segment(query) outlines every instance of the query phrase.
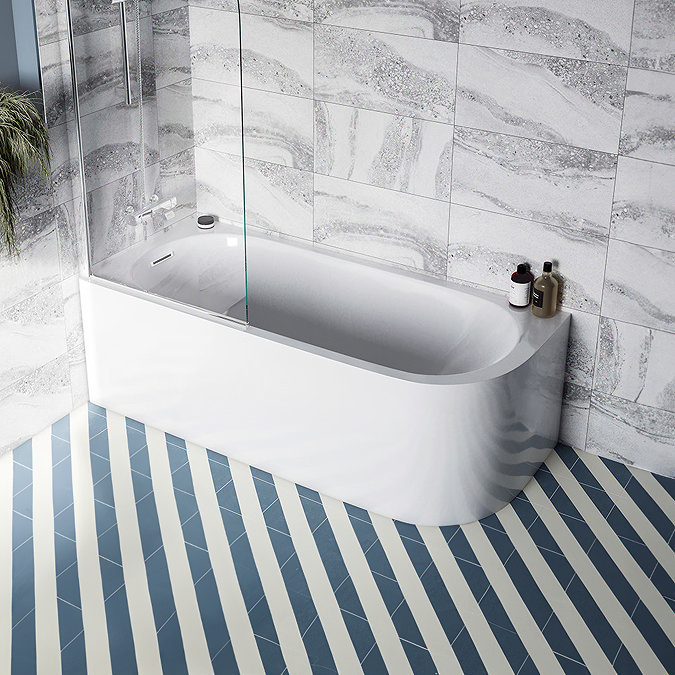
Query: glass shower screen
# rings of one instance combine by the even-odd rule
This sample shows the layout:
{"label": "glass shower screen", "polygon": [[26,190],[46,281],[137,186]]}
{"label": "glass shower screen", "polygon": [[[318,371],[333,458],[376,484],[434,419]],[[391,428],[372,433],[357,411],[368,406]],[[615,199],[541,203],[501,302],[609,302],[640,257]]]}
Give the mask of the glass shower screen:
{"label": "glass shower screen", "polygon": [[109,0],[97,3],[69,0],[86,203],[90,270],[94,276],[241,321],[247,321],[241,105],[239,16],[236,5],[228,9],[210,9],[211,3],[197,2],[194,7],[186,0]]}

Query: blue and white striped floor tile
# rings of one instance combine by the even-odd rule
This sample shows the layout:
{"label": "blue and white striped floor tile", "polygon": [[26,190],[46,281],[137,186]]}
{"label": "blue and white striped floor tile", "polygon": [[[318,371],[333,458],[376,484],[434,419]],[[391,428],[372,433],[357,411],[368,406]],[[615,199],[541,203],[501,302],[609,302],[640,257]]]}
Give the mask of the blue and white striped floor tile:
{"label": "blue and white striped floor tile", "polygon": [[0,674],[24,675],[237,674],[443,674],[675,673],[675,481],[559,446],[520,496],[496,515],[468,525],[437,528],[400,523],[326,497],[91,404],[78,409],[0,460]]}

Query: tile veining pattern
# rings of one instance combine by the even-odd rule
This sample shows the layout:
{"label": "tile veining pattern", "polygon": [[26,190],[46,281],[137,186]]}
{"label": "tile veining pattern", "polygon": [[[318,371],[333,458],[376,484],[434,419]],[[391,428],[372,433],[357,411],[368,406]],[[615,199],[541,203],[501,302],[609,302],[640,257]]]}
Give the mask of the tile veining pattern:
{"label": "tile veining pattern", "polygon": [[[660,371],[662,391],[651,396],[628,396],[629,388],[606,389],[602,369],[608,349],[627,354],[623,339],[635,326],[651,331],[658,343],[666,343],[675,332],[675,306],[668,289],[675,281],[675,192],[671,189],[675,159],[675,5],[668,0],[533,0],[525,6],[518,0],[428,0],[388,3],[377,0],[315,0],[312,13],[306,2],[262,0],[241,5],[248,224],[445,278],[506,292],[510,272],[524,259],[537,269],[550,257],[559,269],[562,306],[574,313],[560,439],[575,446],[675,477],[675,413],[666,402],[675,382],[675,362],[658,349],[648,351],[649,371]],[[238,45],[232,0],[189,0],[192,80],[209,93],[208,106],[195,97],[198,209],[240,219],[241,205],[228,198],[220,175],[224,157],[236,143],[238,106],[231,106],[227,88],[237,84],[238,71],[230,56]],[[607,320],[617,324],[616,342],[605,343]]]}
{"label": "tile veining pattern", "polygon": [[675,661],[675,481],[559,446],[519,498],[493,517],[459,527],[419,527],[397,522],[328,498],[93,405],[81,407],[0,459],[0,672],[17,674],[239,673],[385,673],[425,675],[435,673],[667,673]]}
{"label": "tile veining pattern", "polygon": [[3,249],[0,253],[0,421],[0,454],[21,442],[88,399],[77,280],[83,258],[84,225],[82,216],[72,90],[66,28],[60,0],[35,0],[45,116],[52,150],[51,181],[45,181],[37,171],[18,186],[15,195],[18,208],[17,239],[21,257],[9,256]]}

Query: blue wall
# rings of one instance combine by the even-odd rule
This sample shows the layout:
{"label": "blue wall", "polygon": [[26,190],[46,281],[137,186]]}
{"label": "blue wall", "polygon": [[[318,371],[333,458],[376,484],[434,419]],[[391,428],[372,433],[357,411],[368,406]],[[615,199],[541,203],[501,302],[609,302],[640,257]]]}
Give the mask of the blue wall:
{"label": "blue wall", "polygon": [[0,81],[5,87],[30,91],[37,91],[41,89],[40,74],[34,10],[31,0],[14,0],[10,3],[5,1],[0,9]]}

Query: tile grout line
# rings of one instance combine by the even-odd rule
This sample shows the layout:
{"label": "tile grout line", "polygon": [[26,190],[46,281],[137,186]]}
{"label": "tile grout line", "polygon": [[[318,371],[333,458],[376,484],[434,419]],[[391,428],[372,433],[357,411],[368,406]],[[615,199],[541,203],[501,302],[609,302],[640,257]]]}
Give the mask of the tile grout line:
{"label": "tile grout line", "polygon": [[12,540],[13,486],[13,451],[0,456],[0,578],[4,580],[10,580],[10,585],[5,587],[1,597],[0,608],[0,672],[11,673],[12,604],[11,584],[12,574],[12,555],[13,551]]}
{"label": "tile grout line", "polygon": [[584,662],[591,672],[611,672],[611,664],[583,619],[544,558],[512,506],[508,505],[496,514],[508,536],[531,575],[537,582],[557,618]]}
{"label": "tile grout line", "polygon": [[350,522],[343,503],[328,497],[321,500],[349,576],[352,581],[376,642],[369,652],[377,645],[388,672],[395,672],[399,675],[412,674],[408,660],[395,629],[359,542]]}
{"label": "tile grout line", "polygon": [[34,469],[33,474],[33,538],[35,557],[39,563],[35,568],[35,629],[37,673],[48,673],[52,675],[60,675],[61,671],[59,624],[58,618],[54,529],[51,432],[49,428],[33,438]]}
{"label": "tile grout line", "polygon": [[113,491],[117,520],[125,590],[128,597],[128,608],[137,664],[139,673],[161,673],[162,669],[159,647],[146,571],[132,481],[124,419],[116,413],[108,412],[109,449]]}
{"label": "tile grout line", "polygon": [[102,675],[112,675],[111,659],[108,641],[108,633],[99,560],[94,505],[94,496],[90,461],[88,412],[86,406],[82,406],[71,413],[71,449],[72,477],[77,558],[87,670]]}
{"label": "tile grout line", "polygon": [[377,514],[371,514],[373,526],[410,609],[438,671],[439,675],[462,672],[462,668],[433,608],[420,579],[410,560],[393,521]]}
{"label": "tile grout line", "polygon": [[230,469],[251,551],[259,574],[264,594],[259,603],[266,597],[284,660],[290,672],[311,674],[312,670],[304,643],[300,634],[295,615],[274,551],[263,516],[250,470],[240,462],[230,461]]}
{"label": "tile grout line", "polygon": [[[634,624],[600,573],[570,531],[559,513],[553,510],[540,507],[536,501],[533,505],[547,528],[552,534],[582,583],[590,594],[620,640],[638,665],[642,664],[645,671],[653,674],[666,672],[646,640]],[[527,489],[540,499],[545,499],[545,495],[536,481],[530,481]]]}
{"label": "tile grout line", "polygon": [[364,675],[352,640],[345,625],[342,613],[336,599],[302,506],[299,495],[294,485],[282,479],[276,479],[275,483],[282,509],[286,516],[287,523],[310,594],[313,600],[338,672],[344,672],[353,675]]}
{"label": "tile grout line", "polygon": [[229,542],[221,516],[219,506],[206,452],[190,443],[186,444],[193,481],[202,488],[194,491],[201,517],[203,529],[226,624],[237,665],[242,673],[263,673],[264,669],[243,598],[232,556],[231,547],[233,542]]}
{"label": "tile grout line", "polygon": [[611,472],[598,457],[590,454],[582,460],[604,488],[610,488],[605,491],[610,497],[613,493],[621,498],[615,501],[612,510],[616,508],[620,511],[639,536],[660,565],[675,579],[675,557],[667,542],[663,538],[630,496],[620,485]]}
{"label": "tile grout line", "polygon": [[488,672],[507,674],[513,671],[502,649],[489,626],[487,620],[454,557],[438,528],[419,527],[424,542],[466,629],[480,657]]}
{"label": "tile grout line", "polygon": [[[578,649],[579,657],[570,661],[582,662],[586,664],[591,672],[595,672],[595,665],[585,657],[597,649],[604,661],[615,663],[622,653],[626,656],[636,654],[635,660],[640,668],[650,667],[644,665],[644,660],[657,659],[650,664],[656,669],[648,672],[664,672],[657,669],[663,667],[650,646],[650,634],[639,629],[632,619],[642,602],[643,608],[649,611],[665,632],[669,629],[666,627],[669,624],[659,620],[659,615],[650,610],[650,605],[646,604],[642,591],[642,586],[653,589],[649,592],[651,601],[657,603],[662,611],[666,605],[672,618],[673,606],[667,603],[665,596],[662,593],[657,593],[657,589],[652,587],[651,574],[644,572],[640,568],[639,573],[632,574],[637,563],[630,553],[629,549],[626,549],[627,542],[613,530],[594,502],[589,489],[598,490],[598,486],[588,485],[588,482],[581,484],[581,481],[577,480],[565,463],[555,458],[547,460],[552,470],[547,467],[548,473],[558,481],[558,486],[563,488],[563,493],[574,498],[572,502],[579,512],[579,518],[569,517],[569,518],[581,523],[586,523],[596,536],[599,532],[599,536],[594,537],[594,546],[596,541],[599,546],[606,549],[621,572],[631,586],[635,587],[635,578],[640,591],[633,611],[622,612],[630,617],[630,623],[620,626],[625,631],[623,634],[616,624],[621,624],[622,616],[619,616],[623,608],[620,603],[618,609],[612,605],[613,601],[619,601],[611,587],[611,578],[603,577],[604,571],[600,567],[596,567],[589,557],[589,553],[584,551],[576,538],[573,523],[567,520],[567,515],[563,514],[551,502],[551,498],[542,490],[540,485],[531,486],[524,492],[532,498],[529,501],[540,522],[553,534],[555,540],[558,542],[574,573],[568,585],[579,581],[587,591],[589,596],[596,604],[608,625],[614,630],[621,643],[613,657],[607,660],[607,657],[599,644],[605,644],[601,638],[596,639],[590,628],[594,625],[590,621],[587,625],[586,621],[588,618],[584,613],[582,618],[572,600],[565,592],[562,592],[562,585],[558,582],[553,569],[548,565],[542,553],[535,544],[515,511],[510,505],[497,515],[507,531],[507,523],[511,531],[522,531],[525,541],[518,542],[511,535],[506,531],[515,549],[511,552],[511,556],[517,550],[526,566],[538,584],[546,599],[554,607],[552,614],[555,614],[560,619],[559,610],[561,606],[566,605],[568,619],[576,624],[570,629],[561,619],[561,623],[569,636],[570,641]],[[93,508],[97,504],[93,498],[93,483],[92,482],[91,466],[92,466],[92,455],[88,455],[89,471],[84,470],[85,457],[79,455],[79,450],[74,450],[77,443],[82,441],[82,438],[72,429],[74,421],[70,420],[73,442],[73,484],[74,484],[73,505],[76,534],[74,538],[75,545],[73,548],[76,550],[76,560],[69,566],[69,570],[77,562],[80,571],[80,589],[82,598],[82,624],[85,628],[77,635],[68,644],[80,639],[82,643],[83,656],[87,656],[87,670],[90,670],[94,662],[93,650],[100,645],[100,640],[96,642],[96,637],[101,638],[100,628],[102,622],[105,628],[105,653],[96,652],[96,672],[101,673],[101,661],[107,659],[113,660],[115,653],[110,651],[113,644],[113,636],[108,634],[106,623],[109,621],[106,616],[107,604],[104,598],[102,608],[97,606],[99,600],[97,593],[90,594],[93,597],[87,598],[85,593],[85,586],[91,590],[96,590],[97,574],[101,597],[103,596],[103,581],[106,579],[105,575],[107,572],[101,567],[102,559],[98,554],[98,538],[90,536],[90,530],[93,529],[94,534],[96,531],[97,516],[101,515]],[[55,546],[51,530],[47,533],[46,523],[51,520],[53,526],[55,523],[54,504],[52,498],[49,502],[51,504],[51,514],[48,513],[45,503],[42,501],[47,495],[44,488],[49,480],[49,486],[53,491],[57,486],[53,483],[51,462],[40,465],[34,461],[37,456],[43,461],[52,450],[51,446],[47,449],[44,444],[48,442],[41,438],[42,433],[33,437],[29,442],[33,443],[33,467],[25,467],[33,472],[32,489],[33,491],[33,517],[31,518],[33,527],[32,547],[35,555],[35,609],[30,611],[22,620],[24,623],[29,619],[35,626],[36,644],[35,649],[37,673],[44,669],[44,665],[53,666],[49,672],[55,672],[54,665],[57,662],[51,663],[43,656],[39,655],[48,653],[49,648],[45,636],[47,635],[47,615],[45,612],[51,602],[49,597],[52,594],[47,587],[51,582],[48,579],[38,577],[45,569],[51,567],[48,561],[50,557],[50,550],[55,554],[58,549],[58,544]],[[604,491],[614,502],[610,512],[616,507],[634,527],[639,537],[645,538],[646,548],[662,564],[665,562],[664,571],[671,572],[675,562],[667,542],[675,540],[675,528],[671,535],[664,538],[653,526],[647,515],[649,510],[643,511],[635,500],[627,492],[626,489],[620,485],[616,489],[615,482],[619,483],[608,467],[603,463],[599,468],[599,477],[594,469],[601,460],[593,455],[588,458],[588,461],[584,460],[584,454],[576,458],[577,463],[581,458],[601,485]],[[398,533],[393,522],[384,526],[387,529],[391,526],[389,531],[390,539],[387,541],[387,547],[383,551],[394,567],[390,556],[391,551],[399,547],[403,552],[401,556],[394,554],[397,564],[410,567],[421,588],[420,595],[416,590],[412,597],[417,599],[417,608],[411,604],[409,605],[413,619],[424,637],[421,641],[424,646],[428,644],[429,628],[428,622],[420,620],[419,605],[430,599],[422,583],[423,572],[419,572],[413,566],[402,541],[409,539],[417,544],[419,541]],[[383,601],[378,589],[378,597],[371,599],[362,584],[359,584],[355,574],[352,574],[351,568],[348,566],[349,550],[344,549],[345,544],[338,532],[342,526],[348,534],[350,531],[353,538],[357,537],[352,526],[350,516],[342,503],[338,502],[334,505],[337,515],[338,526],[333,521],[333,515],[330,508],[326,508],[329,498],[324,498],[323,507],[326,513],[328,522],[335,535],[337,544],[349,574],[354,583],[357,595],[367,613],[366,605]],[[0,471],[0,490],[7,488],[8,500],[0,500],[0,532],[9,532],[9,555],[0,557],[0,572],[7,573],[6,577],[10,582],[9,587],[11,589],[12,567],[17,563],[12,558],[12,508],[14,504],[12,485],[15,479],[12,471]],[[675,516],[675,501],[664,487],[650,474],[640,471],[639,473],[634,469],[630,469],[633,476],[656,504],[672,521]],[[508,661],[491,629],[491,624],[488,624],[485,630],[489,631],[489,635],[481,634],[476,640],[464,615],[460,611],[464,629],[467,631],[463,639],[468,636],[475,645],[482,662],[489,671],[492,672],[488,666],[488,657],[495,659],[502,658],[508,664]],[[487,558],[494,557],[502,567],[496,571],[499,576],[504,575],[513,588],[511,590],[518,596],[518,588],[505,568],[505,563],[497,555],[483,528],[480,532],[474,526],[481,527],[480,523],[473,523],[458,529],[462,529],[471,548],[475,550],[476,539],[471,537],[477,533],[479,539],[486,539],[477,544],[480,550],[484,546],[491,547],[487,554]],[[11,591],[9,592],[9,631],[0,639],[0,672],[3,672],[5,661],[8,663],[8,672],[11,671],[12,630],[11,629],[12,614],[11,611]],[[111,478],[113,479],[112,487],[115,494],[115,507],[118,513],[118,522],[122,519],[121,508],[116,490],[115,478],[119,475],[112,470],[112,456],[115,448],[117,447],[113,442],[113,424],[108,420],[108,427],[97,434],[97,438],[105,431],[110,439]],[[433,562],[426,568],[427,570],[434,564],[445,583],[444,577],[441,569],[443,556],[438,559],[434,555],[421,527],[422,538],[426,545]],[[497,654],[484,653],[478,649],[477,639],[486,644],[494,639],[497,643],[501,656]],[[251,505],[257,502],[255,487],[251,488],[246,479],[242,490],[241,481],[239,485],[234,485],[239,495],[251,493]],[[375,643],[361,661],[359,666],[362,667],[375,645],[379,646],[381,655],[384,658],[385,652],[377,637],[377,632],[369,615],[366,615],[375,636]],[[136,601],[130,587],[121,586],[114,593],[119,593],[120,590],[128,594],[130,619],[133,617],[134,607],[132,603]],[[565,670],[565,664],[571,658],[559,651],[550,650],[557,657],[556,664]],[[54,616],[49,620],[56,630],[51,636],[53,642],[59,643],[58,622],[60,617],[56,606],[56,624],[54,625]],[[256,555],[251,533],[250,523],[245,523],[246,532],[240,536],[245,536],[247,531],[254,555],[255,564],[258,565],[259,555]],[[294,492],[294,485],[290,484],[288,490],[295,493],[291,500],[297,501],[297,507],[303,518],[305,515],[301,506],[301,499],[297,492]],[[183,632],[188,669],[192,672],[192,665],[188,657],[188,652],[194,645],[188,643],[187,633]],[[545,568],[543,577],[535,576],[534,570],[530,564],[533,560]],[[433,659],[446,657],[446,652],[439,651],[438,646],[427,650]],[[453,602],[457,602],[456,597],[458,593],[457,584],[454,583],[450,586],[446,586]],[[534,663],[533,652],[529,650],[526,658],[517,670],[524,673],[524,665],[530,662]],[[235,588],[228,589],[228,592],[241,595],[244,587],[239,585],[235,569]],[[309,631],[314,621],[318,619],[322,623],[323,615],[317,603],[317,614],[305,632]],[[428,603],[432,611],[432,615],[442,632],[439,616],[431,603]],[[318,565],[323,567],[314,571],[323,573],[330,587],[323,562],[317,555]],[[549,596],[552,591],[554,595],[560,590],[564,598],[557,598],[557,606]],[[85,505],[82,498],[91,488],[92,500]],[[408,597],[409,591],[404,589],[404,584],[399,585],[404,598],[401,602],[402,605]],[[182,627],[184,625],[180,622],[180,609],[173,613],[173,619]],[[309,528],[307,532],[312,545],[318,554],[318,548]],[[501,602],[502,594],[497,592],[499,586],[492,583],[492,577],[487,577]],[[504,609],[511,619],[511,612],[516,610],[505,602]],[[622,552],[618,559],[612,555],[612,545]],[[488,576],[490,570],[483,567],[483,555],[478,556],[479,564]],[[353,552],[365,557],[358,543],[358,539],[355,539],[357,545]],[[267,532],[263,533],[258,522],[254,528],[261,529],[259,534],[264,539],[263,534],[268,537],[267,541],[272,543]],[[279,631],[278,613],[272,613],[275,627]],[[451,553],[445,543],[444,535],[438,530],[438,536],[444,543],[444,548],[447,549],[446,553]],[[201,622],[194,628],[203,634],[205,640],[204,626]],[[598,672],[612,672],[611,667],[604,669],[604,664],[598,667]],[[479,606],[477,611],[481,613],[481,617],[472,617],[474,619],[483,619],[487,623],[487,619]],[[222,520],[219,519],[220,510],[212,514],[213,520],[218,519],[222,527]],[[214,552],[212,546],[206,546],[213,563]],[[3,530],[4,518],[9,517],[9,528]],[[84,419],[84,427],[86,430],[88,424],[86,415],[79,415],[80,419]],[[92,553],[95,548],[97,554],[96,562],[98,563],[94,567]],[[585,637],[583,639],[589,643],[582,646],[578,641],[580,635]],[[292,665],[288,665],[284,672],[295,673]],[[350,648],[354,647],[352,637],[347,630]],[[254,518],[262,518],[262,509],[254,514]],[[123,548],[123,535],[120,527],[120,548]],[[400,578],[396,570],[392,576],[397,583]],[[125,580],[127,565],[124,564],[125,557],[122,558],[122,567],[125,573]],[[142,575],[147,582],[147,573],[143,564]],[[374,573],[368,568],[367,573],[374,582]],[[56,657],[60,667],[63,650]],[[527,559],[522,549],[529,551],[531,559]],[[499,672],[511,672],[510,666],[503,668]],[[267,593],[267,587],[263,585],[265,596],[269,600],[269,593]],[[212,483],[213,478],[207,469],[208,481]],[[54,593],[56,590],[56,576],[53,573]],[[177,543],[185,548],[182,536]],[[597,583],[588,580],[597,574]],[[51,546],[47,544],[47,534],[51,536]],[[343,618],[347,612],[337,607]],[[66,440],[54,435],[51,438],[67,442]],[[661,542],[655,547],[649,542],[653,541]],[[263,672],[262,667],[249,672]],[[242,464],[242,472],[245,472],[249,468]],[[249,474],[248,478],[253,486],[253,476]],[[134,519],[138,526],[138,514],[134,514]],[[514,629],[517,635],[521,635],[519,627]],[[284,506],[279,498],[279,504],[283,513]],[[3,510],[7,504],[9,507],[7,515]],[[611,492],[606,489],[608,485],[614,486]],[[334,653],[332,640],[329,646],[332,653]],[[525,619],[529,619],[531,616],[528,609]],[[389,625],[386,628],[387,631],[396,629]],[[0,467],[3,467],[3,457],[0,457]],[[135,501],[132,498],[131,505],[135,510]],[[202,447],[198,449],[203,456],[205,453]],[[379,539],[384,546],[386,537]],[[391,617],[387,613],[387,621],[391,623]],[[11,464],[12,453],[7,453]],[[289,529],[298,525],[289,523]],[[136,640],[134,640],[137,652],[139,647]],[[265,555],[265,559],[269,558],[269,549]],[[409,641],[399,640],[399,645]],[[439,667],[439,673],[442,667],[447,667],[446,663]],[[520,604],[527,609],[521,598]],[[276,565],[276,556],[271,557]],[[644,637],[644,646],[639,639]],[[86,480],[82,482],[82,475],[86,476]],[[228,541],[222,537],[220,543]],[[489,565],[496,564],[494,558]],[[120,432],[126,438],[123,428]],[[240,514],[244,518],[244,508]],[[223,611],[226,611],[225,603],[223,603]],[[624,653],[621,647],[622,645],[627,651]],[[237,657],[237,663],[241,667],[241,663]],[[376,521],[378,517],[373,515],[373,520]],[[203,525],[206,537],[206,524]],[[142,668],[139,660],[139,673]],[[168,458],[164,458],[165,463],[168,464]],[[133,495],[133,485],[131,485],[131,494]],[[281,644],[284,641],[280,638],[278,643]],[[18,474],[17,480],[24,475]],[[27,517],[17,513],[23,519]],[[190,586],[192,585],[192,577],[190,576]],[[312,598],[316,598],[312,592],[310,594]],[[153,671],[148,669],[149,673],[162,671]],[[192,457],[190,456],[190,465],[192,465]],[[585,566],[579,570],[578,565]],[[261,574],[261,583],[263,583],[263,575]],[[270,611],[272,611],[272,603],[270,602]],[[461,568],[458,574],[463,575]],[[513,620],[513,626],[516,626],[516,621]],[[197,611],[201,610],[197,603]],[[154,619],[150,617],[154,627]],[[246,618],[250,628],[250,620]],[[268,638],[260,638],[267,642]],[[156,634],[153,636],[158,643]],[[0,612],[5,608],[0,606]],[[13,647],[18,650],[18,644]],[[256,645],[256,651],[261,647]],[[542,578],[544,579],[544,583],[540,583]],[[461,606],[457,606],[458,613]],[[24,467],[24,464],[15,464]],[[638,662],[637,655],[641,656]],[[231,633],[236,631],[233,627]],[[88,438],[88,433],[83,434]],[[168,484],[173,485],[173,480]],[[71,606],[67,601],[62,601]],[[311,499],[303,496],[303,499]],[[506,512],[510,510],[510,516]],[[180,578],[184,578],[182,572]],[[386,575],[380,575],[388,579]],[[225,597],[222,592],[219,595]],[[519,620],[522,623],[522,615]],[[325,632],[328,639],[328,631]],[[630,637],[626,637],[626,631]],[[57,643],[57,649],[61,649]],[[43,659],[40,667],[40,659]],[[194,466],[191,471],[195,472]],[[167,552],[167,563],[169,556]],[[188,571],[189,571],[189,560],[188,560]],[[266,527],[263,520],[263,527]],[[374,521],[373,526],[377,527]],[[469,528],[469,535],[466,534]],[[8,571],[5,567],[8,564]],[[585,569],[590,566],[592,569]],[[6,620],[7,616],[2,615]],[[14,639],[19,640],[15,635]],[[347,672],[354,672],[352,669]],[[306,652],[302,655],[306,657]],[[56,452],[56,446],[53,451]],[[6,651],[3,651],[6,645]],[[100,417],[100,413],[96,413]],[[284,617],[288,621],[288,617]]]}
{"label": "tile grout line", "polygon": [[77,633],[74,637],[72,637],[70,641],[61,648],[61,653],[67,649],[70,645],[82,635],[82,637],[84,633],[84,629],[83,629]]}
{"label": "tile grout line", "polygon": [[[607,522],[580,485],[568,480],[564,490],[573,502],[601,545],[608,553],[623,576],[635,590],[637,595],[657,621],[671,641],[675,644],[675,623],[672,610],[659,592],[621,542],[614,530],[607,526]],[[572,475],[564,464],[553,457],[546,461],[553,474],[568,477]],[[673,557],[671,552],[669,557],[671,562],[669,566],[673,568]],[[652,554],[661,553],[663,546]],[[621,499],[617,502],[621,508]],[[652,543],[657,544],[658,538]]]}
{"label": "tile grout line", "polygon": [[675,501],[654,476],[648,471],[632,467],[628,467],[633,479],[637,480],[644,489],[661,509],[671,522],[675,524]]}
{"label": "tile grout line", "polygon": [[146,433],[151,472],[154,477],[153,490],[157,507],[157,513],[177,615],[180,631],[182,635],[186,662],[189,671],[206,675],[213,673],[210,656],[191,574],[178,510],[173,491],[173,484],[165,440],[163,432],[147,426]]}

